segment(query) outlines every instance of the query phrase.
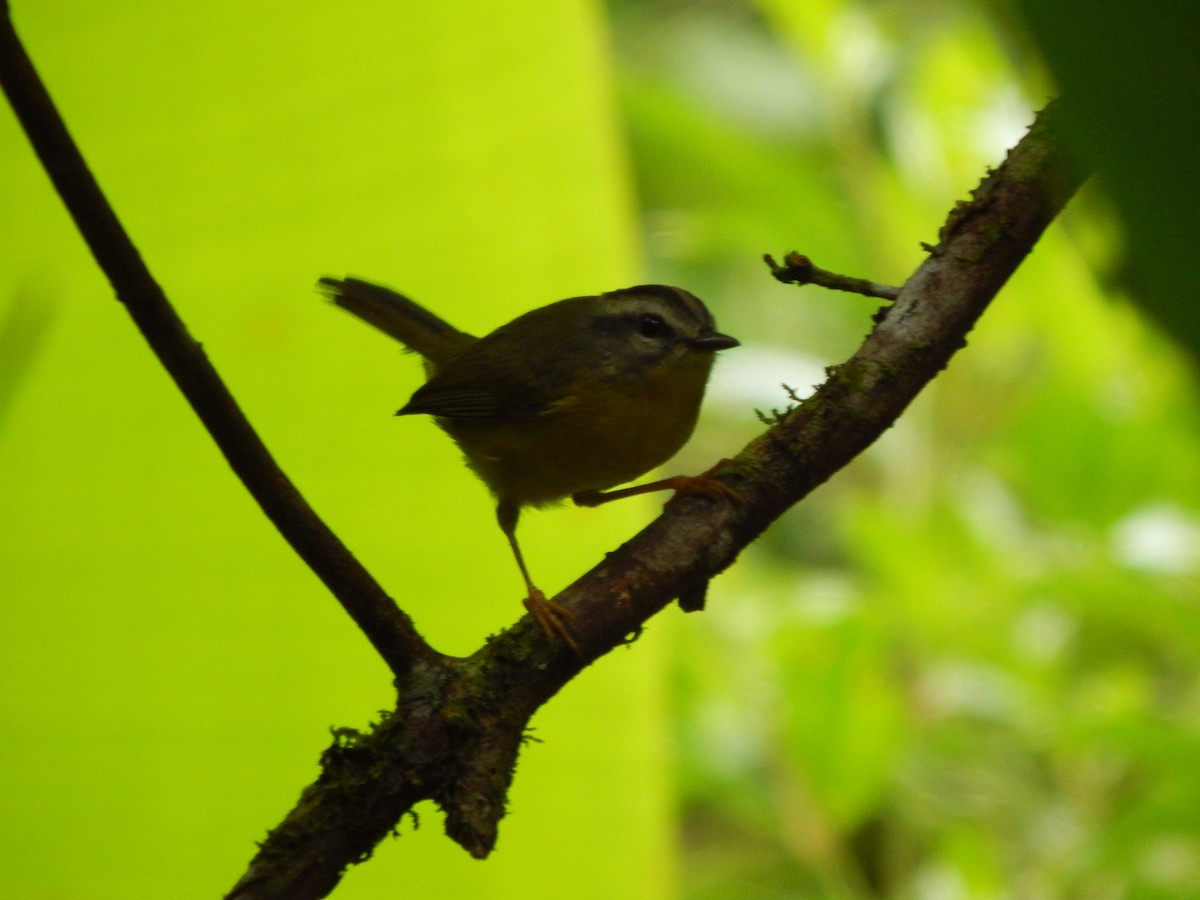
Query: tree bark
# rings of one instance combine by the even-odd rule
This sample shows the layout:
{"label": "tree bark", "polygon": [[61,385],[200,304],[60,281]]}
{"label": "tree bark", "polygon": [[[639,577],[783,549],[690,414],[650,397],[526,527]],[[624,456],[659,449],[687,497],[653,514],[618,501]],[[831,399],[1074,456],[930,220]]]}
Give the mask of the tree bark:
{"label": "tree bark", "polygon": [[695,607],[710,579],[726,568],[767,526],[877,439],[965,343],[972,326],[1086,176],[1065,151],[1056,104],[1042,111],[1026,136],[949,216],[927,258],[900,289],[893,304],[880,310],[865,343],[808,398],[783,414],[714,476],[742,497],[740,503],[704,496],[676,497],[659,518],[554,599],[569,611],[583,658],[560,642],[549,642],[528,615],[464,660],[440,655],[422,639],[408,617],[322,522],[276,463],[158,286],[84,163],[13,30],[6,4],[0,4],[0,83],[92,253],[142,333],[263,511],[346,609],[393,671],[398,694],[396,707],[365,733],[342,728],[322,757],[322,773],[263,843],[229,898],[318,898],[334,890],[347,866],[365,860],[419,800],[433,799],[445,813],[447,834],[475,856],[484,858],[492,849],[529,717],[591,661],[625,642],[676,597]]}

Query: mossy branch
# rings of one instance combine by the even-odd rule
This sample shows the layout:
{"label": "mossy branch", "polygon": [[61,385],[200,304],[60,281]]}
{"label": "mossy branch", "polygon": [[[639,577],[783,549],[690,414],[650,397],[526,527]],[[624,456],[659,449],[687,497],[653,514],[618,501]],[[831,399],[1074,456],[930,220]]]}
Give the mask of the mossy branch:
{"label": "mossy branch", "polygon": [[[449,836],[478,858],[491,852],[528,719],[587,664],[562,643],[550,643],[527,616],[465,660],[446,657],[431,649],[406,616],[309,507],[275,462],[154,280],[93,179],[13,31],[6,3],[0,2],[0,82],[42,162],[101,268],[150,345],[264,512],[343,605],[396,675],[397,706],[365,733],[341,728],[322,759],[322,772],[279,826],[269,833],[230,898],[318,898],[334,890],[347,866],[364,860],[420,800],[432,799],[442,807]],[[1084,173],[1067,157],[1051,105],[1007,158],[951,213],[928,257],[905,283],[863,344],[812,396],[785,414],[715,475],[740,495],[743,503],[684,496],[668,503],[661,517],[555,598],[574,616],[572,628],[588,660],[619,646],[674,598],[702,599],[706,582],[729,565],[768,525],[878,438],[961,347],[974,323],[1082,181]]]}
{"label": "mossy branch", "polygon": [[[1083,175],[1064,151],[1054,106],[1047,108],[1006,160],[952,211],[928,257],[900,289],[896,302],[876,316],[876,326],[856,354],[836,368],[812,396],[785,414],[715,475],[742,496],[742,504],[699,497],[672,500],[658,519],[555,598],[573,613],[573,629],[587,656],[597,657],[617,646],[677,597],[694,597],[776,518],[850,461],[889,428],[925,384],[946,366],[981,314],[1082,181]],[[465,660],[440,660],[409,675],[396,710],[370,732],[330,748],[321,778],[305,792],[299,805],[269,838],[231,898],[318,897],[334,887],[343,867],[369,853],[418,799],[433,798],[445,810],[447,832],[476,857],[490,853],[526,722],[536,709],[565,685],[585,664],[564,644],[547,644],[537,626],[525,618]]]}

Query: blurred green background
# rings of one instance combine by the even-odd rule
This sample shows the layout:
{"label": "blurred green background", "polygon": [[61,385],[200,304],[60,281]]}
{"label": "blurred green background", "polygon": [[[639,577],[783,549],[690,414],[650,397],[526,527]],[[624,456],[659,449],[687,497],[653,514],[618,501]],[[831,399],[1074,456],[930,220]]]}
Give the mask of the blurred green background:
{"label": "blurred green background", "polygon": [[[1095,71],[1137,83],[1167,111],[1195,100],[1187,69],[1170,82],[1108,52],[1113,20],[1072,21],[1069,5],[938,2],[564,2],[553,4],[288,4],[16,3],[16,24],[83,150],[151,267],[290,475],[441,651],[464,654],[517,617],[520,583],[484,492],[429,423],[390,417],[420,378],[415,360],[315,297],[316,277],[352,273],[395,285],[477,334],[551,299],[654,280],[694,289],[744,346],[721,360],[697,437],[671,468],[699,471],[761,430],[753,410],[784,406],[783,382],[804,393],[868,331],[873,301],[775,284],[758,257],[797,248],[827,267],[898,284],[919,262],[947,212],[1012,145],[1060,80],[1094,101]],[[638,643],[589,669],[536,718],[494,857],[480,864],[447,841],[433,807],[349,874],[335,896],[751,898],[1200,896],[1200,427],[1195,386],[1196,274],[1176,265],[1193,230],[1174,218],[1196,195],[1169,163],[1195,164],[1159,130],[1151,152],[1123,135],[1100,145],[1084,102],[1077,135],[1107,168],[1042,240],[950,367],[876,447],[778,523],[714,586],[704,615],[662,614]],[[390,702],[387,671],[242,491],[103,283],[11,118],[0,119],[0,780],[5,891],[26,898],[208,898],[231,887],[263,835],[311,781],[330,726],[362,726]],[[542,587],[558,589],[654,514],[652,501],[527,515],[521,541]],[[1161,26],[1147,42],[1131,17],[1123,44],[1168,63],[1191,30]],[[1139,164],[1156,190],[1131,189]]]}

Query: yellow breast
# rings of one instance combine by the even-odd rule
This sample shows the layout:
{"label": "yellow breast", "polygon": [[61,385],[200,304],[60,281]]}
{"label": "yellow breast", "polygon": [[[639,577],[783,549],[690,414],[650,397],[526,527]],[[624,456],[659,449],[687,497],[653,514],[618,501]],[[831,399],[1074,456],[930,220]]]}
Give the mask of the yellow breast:
{"label": "yellow breast", "polygon": [[509,499],[521,505],[543,505],[583,491],[604,490],[635,479],[670,459],[687,441],[694,428],[712,359],[696,358],[695,364],[672,367],[631,384],[586,380],[583,390],[572,390],[548,412],[532,418],[502,421],[440,421],[441,426],[453,437],[463,451],[467,462],[498,498]]}

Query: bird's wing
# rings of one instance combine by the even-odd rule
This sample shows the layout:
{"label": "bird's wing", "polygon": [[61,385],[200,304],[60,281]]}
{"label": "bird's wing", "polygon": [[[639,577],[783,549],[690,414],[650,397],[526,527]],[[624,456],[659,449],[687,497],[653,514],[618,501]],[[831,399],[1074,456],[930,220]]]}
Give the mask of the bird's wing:
{"label": "bird's wing", "polygon": [[437,370],[397,414],[426,414],[448,419],[519,419],[534,418],[551,410],[563,391],[566,371],[561,360],[543,353],[536,363],[528,355],[514,352],[503,334],[495,333],[468,347],[449,364]]}

